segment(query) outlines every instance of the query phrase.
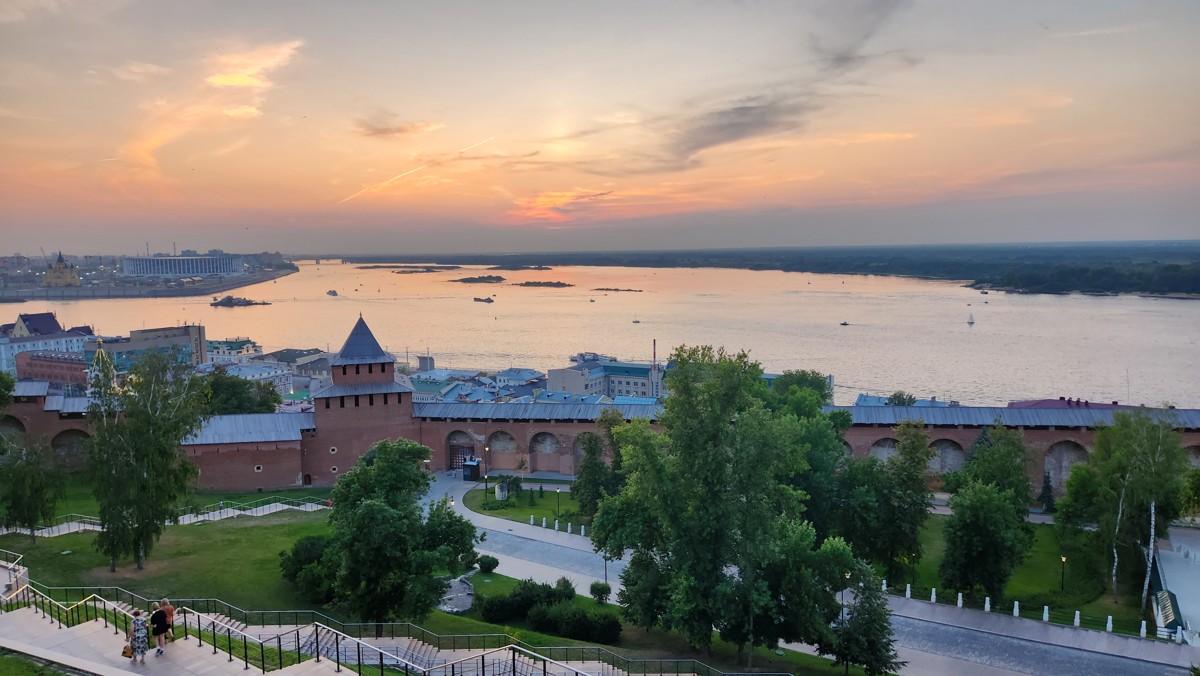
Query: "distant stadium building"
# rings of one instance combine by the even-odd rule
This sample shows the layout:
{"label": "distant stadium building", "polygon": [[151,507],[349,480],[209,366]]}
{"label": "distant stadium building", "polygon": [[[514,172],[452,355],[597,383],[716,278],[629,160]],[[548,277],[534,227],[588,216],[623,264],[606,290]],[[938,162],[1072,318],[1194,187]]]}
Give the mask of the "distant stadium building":
{"label": "distant stadium building", "polygon": [[210,250],[207,255],[189,255],[175,256],[159,255],[140,257],[125,257],[122,262],[122,275],[129,277],[162,277],[177,278],[197,276],[232,276],[245,274],[245,262],[241,255],[227,254],[218,250]]}

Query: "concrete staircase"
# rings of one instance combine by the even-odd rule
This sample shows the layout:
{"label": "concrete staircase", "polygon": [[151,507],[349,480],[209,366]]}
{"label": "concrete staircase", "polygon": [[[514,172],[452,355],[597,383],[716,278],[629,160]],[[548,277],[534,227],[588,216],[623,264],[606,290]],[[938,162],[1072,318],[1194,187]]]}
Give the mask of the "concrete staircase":
{"label": "concrete staircase", "polygon": [[[125,642],[124,632],[118,630],[110,623],[106,626],[102,620],[87,621],[73,627],[61,626],[30,607],[0,614],[0,647],[65,665],[76,670],[105,676],[143,673],[152,668],[159,673],[169,673],[173,676],[220,676],[246,673],[243,663],[222,650],[214,654],[208,642],[198,646],[196,640],[179,640],[168,645],[164,655],[156,657],[152,646],[146,657],[146,665],[134,664],[120,654]],[[311,674],[335,674],[336,665],[326,661],[317,662],[310,660],[278,671],[281,676]]]}

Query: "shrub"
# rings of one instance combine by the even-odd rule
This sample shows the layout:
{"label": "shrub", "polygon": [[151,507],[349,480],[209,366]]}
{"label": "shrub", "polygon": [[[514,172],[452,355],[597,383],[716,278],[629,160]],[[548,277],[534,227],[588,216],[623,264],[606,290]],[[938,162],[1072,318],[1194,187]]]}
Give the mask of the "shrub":
{"label": "shrub", "polygon": [[597,581],[590,584],[590,594],[597,604],[603,605],[607,603],[611,595],[611,585],[604,582]]}
{"label": "shrub", "polygon": [[566,576],[558,578],[554,586],[554,595],[556,599],[562,602],[570,602],[574,599],[576,592],[574,585]]}
{"label": "shrub", "polygon": [[535,496],[532,490],[527,492],[527,504],[532,507],[536,504]]}
{"label": "shrub", "polygon": [[493,511],[516,506],[515,501],[511,498],[502,501],[486,498],[481,502],[481,508],[486,511]]}
{"label": "shrub", "polygon": [[480,572],[487,574],[492,572],[499,566],[499,561],[495,557],[488,555],[482,555],[478,558],[477,562]]}
{"label": "shrub", "polygon": [[538,605],[530,610],[527,619],[531,627],[536,630],[578,640],[607,644],[614,644],[619,641],[621,626],[619,619],[611,612],[590,612],[571,603],[558,603],[551,605]]}
{"label": "shrub", "polygon": [[325,603],[332,600],[333,594],[331,583],[332,577],[322,564],[323,558],[329,542],[329,537],[324,535],[304,536],[295,542],[290,552],[279,552],[281,576],[296,586],[298,592],[308,600],[317,603]]}
{"label": "shrub", "polygon": [[538,490],[538,497],[540,498],[545,497],[544,485],[539,485]]}

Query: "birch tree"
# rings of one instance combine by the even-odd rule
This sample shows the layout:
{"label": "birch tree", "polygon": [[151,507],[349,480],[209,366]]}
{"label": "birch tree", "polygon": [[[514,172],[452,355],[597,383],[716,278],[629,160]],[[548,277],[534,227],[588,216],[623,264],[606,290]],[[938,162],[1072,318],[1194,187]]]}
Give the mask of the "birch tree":
{"label": "birch tree", "polygon": [[168,523],[177,521],[177,506],[197,470],[179,451],[182,441],[198,430],[203,421],[208,394],[203,382],[189,373],[189,368],[175,359],[175,354],[149,352],[135,363],[122,386],[118,386],[111,364],[103,357],[93,366],[92,397],[88,414],[94,433],[89,449],[89,464],[103,530],[96,540],[97,549],[108,556],[113,570],[117,559],[133,553],[139,570]]}

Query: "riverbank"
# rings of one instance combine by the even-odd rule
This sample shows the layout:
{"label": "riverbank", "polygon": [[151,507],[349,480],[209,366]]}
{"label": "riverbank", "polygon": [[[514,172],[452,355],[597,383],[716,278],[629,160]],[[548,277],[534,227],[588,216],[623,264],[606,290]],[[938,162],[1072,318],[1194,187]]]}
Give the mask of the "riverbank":
{"label": "riverbank", "polygon": [[123,299],[210,296],[239,288],[274,280],[294,273],[298,270],[268,270],[236,277],[227,277],[202,283],[194,286],[178,287],[94,287],[6,289],[0,292],[0,302],[19,302],[36,300],[45,301],[65,301],[103,299]]}

